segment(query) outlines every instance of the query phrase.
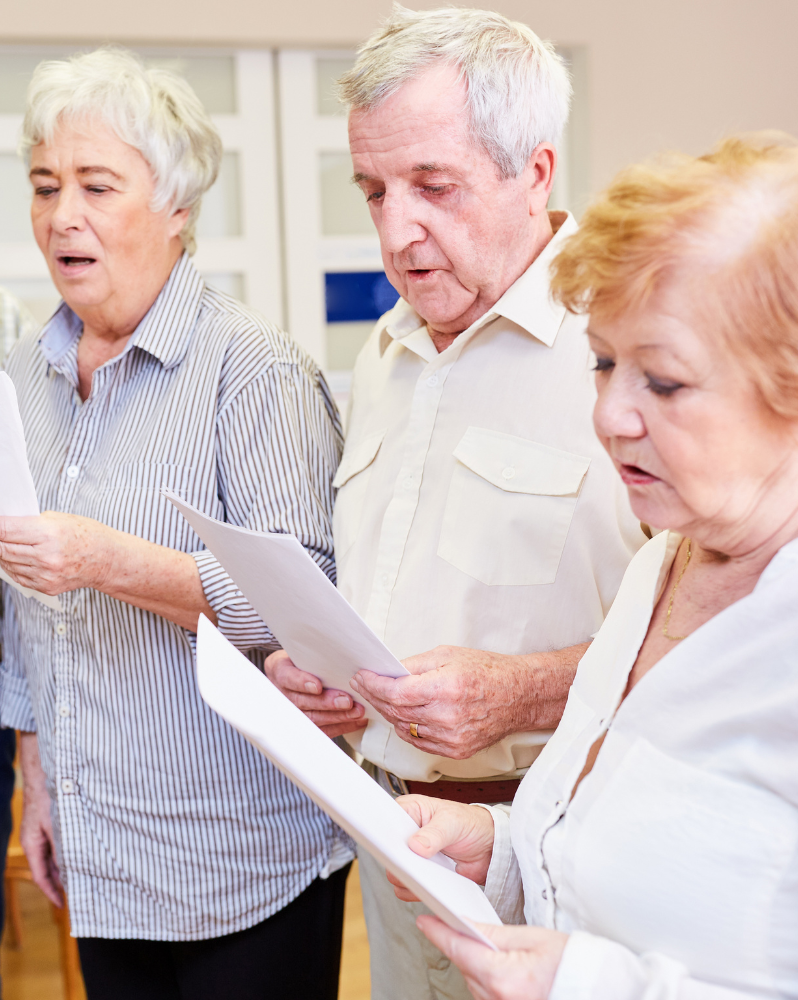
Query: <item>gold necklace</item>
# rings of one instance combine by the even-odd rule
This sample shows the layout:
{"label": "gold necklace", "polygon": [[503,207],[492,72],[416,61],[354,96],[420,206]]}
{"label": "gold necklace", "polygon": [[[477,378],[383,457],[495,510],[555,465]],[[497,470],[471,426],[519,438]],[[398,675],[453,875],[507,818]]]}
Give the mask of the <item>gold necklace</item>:
{"label": "gold necklace", "polygon": [[681,582],[691,557],[691,540],[688,539],[687,555],[683,566],[677,580],[672,589],[666,615],[665,622],[662,629],[662,635],[667,639],[673,641],[680,641],[686,638],[686,636],[675,636],[669,634],[669,627],[675,596],[678,588]]}

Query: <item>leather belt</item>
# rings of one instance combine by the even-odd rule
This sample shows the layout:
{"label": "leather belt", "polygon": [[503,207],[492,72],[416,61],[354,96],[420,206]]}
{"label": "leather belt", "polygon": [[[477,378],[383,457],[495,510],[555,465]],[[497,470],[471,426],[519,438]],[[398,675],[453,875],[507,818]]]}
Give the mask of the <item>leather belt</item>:
{"label": "leather belt", "polygon": [[520,779],[488,779],[481,781],[460,782],[443,780],[425,782],[408,780],[405,782],[409,794],[419,794],[467,804],[478,802],[486,804],[494,804],[512,801],[520,785]]}

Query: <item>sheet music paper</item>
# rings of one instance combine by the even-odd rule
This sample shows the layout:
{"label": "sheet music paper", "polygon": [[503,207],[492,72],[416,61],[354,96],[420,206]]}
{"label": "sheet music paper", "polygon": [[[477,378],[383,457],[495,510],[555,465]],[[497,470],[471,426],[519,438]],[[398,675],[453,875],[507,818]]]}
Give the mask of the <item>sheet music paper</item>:
{"label": "sheet music paper", "polygon": [[406,844],[417,828],[413,820],[358,764],[328,738],[204,617],[200,616],[197,637],[197,674],[200,691],[206,703],[236,729],[345,830],[410,889],[445,923],[496,950],[494,946],[472,923],[501,925],[500,920],[479,886],[455,872],[452,860],[438,853],[433,859],[420,858]]}
{"label": "sheet music paper", "polygon": [[393,677],[405,676],[409,673],[366,624],[292,535],[257,532],[221,522],[207,516],[166,488],[161,491],[179,510],[233,580],[288,653],[296,666],[320,678],[325,686],[348,691],[364,705],[367,719],[379,718],[378,712],[351,689],[348,682],[360,668]]}
{"label": "sheet music paper", "polygon": [[[0,372],[0,516],[37,516],[40,512],[35,488],[28,463],[22,423],[15,389],[11,379],[6,372]],[[33,597],[54,610],[61,611],[61,604],[57,597],[51,597],[17,584],[0,567],[0,578],[27,597]]]}

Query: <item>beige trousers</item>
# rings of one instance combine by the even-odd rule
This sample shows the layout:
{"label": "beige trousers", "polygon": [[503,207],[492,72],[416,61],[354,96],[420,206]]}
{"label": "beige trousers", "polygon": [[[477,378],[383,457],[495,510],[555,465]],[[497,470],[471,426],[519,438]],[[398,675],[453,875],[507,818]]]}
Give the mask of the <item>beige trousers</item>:
{"label": "beige trousers", "polygon": [[430,912],[424,904],[403,902],[397,899],[382,867],[367,851],[358,849],[358,858],[364,909],[369,938],[371,979],[371,1000],[474,1000],[460,972],[416,927],[415,921],[418,914]]}

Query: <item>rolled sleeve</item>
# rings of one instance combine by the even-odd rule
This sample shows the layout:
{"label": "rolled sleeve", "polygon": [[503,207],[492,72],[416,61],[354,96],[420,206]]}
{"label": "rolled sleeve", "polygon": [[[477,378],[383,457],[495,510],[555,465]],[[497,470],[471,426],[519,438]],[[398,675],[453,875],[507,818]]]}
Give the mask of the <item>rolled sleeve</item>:
{"label": "rolled sleeve", "polygon": [[[321,569],[335,582],[332,530],[333,476],[340,457],[342,442],[337,413],[321,376],[297,364],[275,363],[242,388],[222,409],[217,418],[218,489],[228,523],[253,530],[294,535]],[[206,599],[216,615],[219,630],[239,649],[275,650],[280,643],[211,553],[204,549],[193,553]]]}
{"label": "rolled sleeve", "polygon": [[486,896],[504,924],[524,924],[524,898],[521,874],[512,846],[510,830],[510,807],[501,805],[493,806],[478,804],[491,813],[494,823],[494,845],[484,890]]}
{"label": "rolled sleeve", "polygon": [[270,651],[280,647],[278,642],[223,568],[207,549],[192,554],[198,569],[201,583],[206,599],[216,615],[218,628],[232,644],[241,649],[263,648]]}
{"label": "rolled sleeve", "polygon": [[570,933],[548,1000],[753,1000],[762,994],[733,990],[690,977],[683,963],[656,953],[638,955],[616,942],[581,931]]}

